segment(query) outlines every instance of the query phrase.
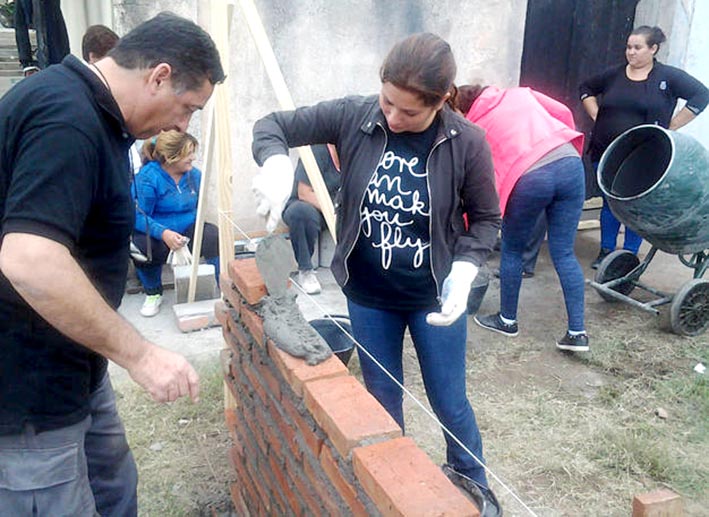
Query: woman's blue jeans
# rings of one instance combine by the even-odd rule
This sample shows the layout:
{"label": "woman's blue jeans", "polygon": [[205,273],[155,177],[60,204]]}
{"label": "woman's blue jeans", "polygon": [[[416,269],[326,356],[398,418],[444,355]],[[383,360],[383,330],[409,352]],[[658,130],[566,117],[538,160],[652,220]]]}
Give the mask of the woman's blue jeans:
{"label": "woman's blue jeans", "polygon": [[580,158],[566,157],[524,174],[517,182],[508,200],[502,226],[502,249],[500,266],[501,298],[501,316],[510,319],[516,319],[522,275],[522,254],[541,212],[546,212],[549,253],[560,280],[565,301],[568,319],[568,328],[572,331],[584,331],[584,279],[582,269],[574,253],[574,243],[585,195],[584,169]]}
{"label": "woman's blue jeans", "polygon": [[[484,462],[481,438],[474,413],[466,395],[466,353],[467,323],[464,315],[449,327],[435,327],[425,323],[426,314],[436,309],[409,311],[385,310],[361,306],[348,299],[348,306],[354,337],[401,385],[405,384],[402,360],[404,333],[408,326],[417,354],[428,399],[434,412],[443,425],[461,441],[480,461]],[[404,430],[403,403],[403,391],[369,357],[358,349],[359,358],[366,387]],[[487,483],[484,468],[444,432],[447,448],[447,462],[457,471],[470,477],[485,487]]]}
{"label": "woman's blue jeans", "polygon": [[[603,196],[603,204],[600,215],[601,239],[601,248],[607,250],[616,250],[617,239],[621,223],[611,211],[605,196]],[[632,253],[637,254],[642,242],[642,237],[626,226],[623,249],[631,251]]]}

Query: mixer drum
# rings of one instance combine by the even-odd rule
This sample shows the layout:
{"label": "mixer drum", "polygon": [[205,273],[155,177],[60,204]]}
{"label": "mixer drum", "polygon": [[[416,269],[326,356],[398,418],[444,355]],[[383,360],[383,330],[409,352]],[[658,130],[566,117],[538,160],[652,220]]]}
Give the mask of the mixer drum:
{"label": "mixer drum", "polygon": [[652,125],[642,125],[628,130],[615,139],[603,154],[597,172],[599,186],[606,197],[611,210],[619,220],[660,250],[675,254],[693,254],[709,248],[709,152],[693,137]]}

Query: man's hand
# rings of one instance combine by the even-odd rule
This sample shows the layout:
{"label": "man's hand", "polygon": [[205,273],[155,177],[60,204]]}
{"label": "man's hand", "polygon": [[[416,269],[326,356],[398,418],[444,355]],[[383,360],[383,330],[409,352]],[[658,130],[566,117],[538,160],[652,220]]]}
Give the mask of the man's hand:
{"label": "man's hand", "polygon": [[0,269],[20,295],[33,309],[60,332],[78,343],[111,360],[128,371],[133,379],[150,393],[156,401],[172,401],[187,394],[196,402],[199,394],[198,375],[183,356],[158,347],[143,338],[134,327],[109,306],[90,281],[67,247],[53,240],[32,234],[10,233],[5,235],[0,247]]}
{"label": "man's hand", "polygon": [[172,230],[167,229],[162,232],[162,238],[163,242],[167,245],[169,249],[175,251],[181,248],[188,242],[188,238]]}
{"label": "man's hand", "polygon": [[146,352],[137,360],[135,365],[127,368],[133,380],[146,390],[156,402],[172,402],[183,396],[189,396],[194,403],[199,401],[199,376],[186,359],[181,355],[159,347],[145,341]]}
{"label": "man's hand", "polygon": [[283,209],[292,189],[294,173],[292,163],[287,155],[273,155],[264,162],[260,173],[253,179],[252,188],[257,205],[257,214],[268,217],[266,227],[269,233],[273,232],[279,223]]}
{"label": "man's hand", "polygon": [[442,291],[442,306],[440,312],[427,314],[426,319],[428,324],[436,326],[448,326],[455,322],[467,309],[467,302],[471,287],[471,285],[478,273],[478,267],[474,264],[464,261],[454,261],[449,274],[444,281]]}

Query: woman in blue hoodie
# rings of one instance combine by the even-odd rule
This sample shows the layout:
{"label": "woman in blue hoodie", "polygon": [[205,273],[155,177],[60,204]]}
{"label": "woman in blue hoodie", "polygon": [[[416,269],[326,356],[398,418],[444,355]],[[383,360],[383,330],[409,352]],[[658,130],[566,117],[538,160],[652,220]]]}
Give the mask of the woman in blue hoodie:
{"label": "woman in blue hoodie", "polygon": [[[163,132],[144,143],[142,150],[144,165],[136,176],[133,192],[136,209],[136,217],[133,242],[148,259],[144,262],[135,261],[137,275],[146,293],[146,299],[140,311],[143,316],[149,317],[158,314],[162,300],[161,270],[171,250],[178,250],[193,240],[201,176],[201,172],[192,166],[198,144],[197,140],[190,134],[172,130]],[[219,277],[218,229],[213,224],[205,223],[203,232],[202,253],[208,263],[214,265],[217,281]]]}

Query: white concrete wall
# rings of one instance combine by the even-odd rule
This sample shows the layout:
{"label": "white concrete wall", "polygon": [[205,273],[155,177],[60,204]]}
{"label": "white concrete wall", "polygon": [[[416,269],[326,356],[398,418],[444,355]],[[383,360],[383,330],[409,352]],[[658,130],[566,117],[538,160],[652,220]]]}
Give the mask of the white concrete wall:
{"label": "white concrete wall", "polygon": [[[709,2],[705,0],[700,0],[696,2],[688,39],[687,52],[684,69],[709,87]],[[696,119],[680,131],[691,135],[701,142],[709,150],[709,107]]]}
{"label": "white concrete wall", "polygon": [[[461,84],[475,80],[505,86],[517,85],[523,40],[527,0],[254,0],[296,105],[304,105],[349,94],[367,94],[379,92],[378,68],[391,45],[411,33],[425,31],[436,32],[452,45],[459,67],[457,82]],[[238,225],[249,233],[264,230],[264,222],[256,216],[250,188],[251,179],[258,170],[251,157],[251,129],[256,120],[279,107],[238,3],[235,2],[230,40],[231,113],[234,199],[234,214]],[[169,10],[198,22],[206,18],[207,0],[159,0],[153,1],[113,0],[115,29],[121,35],[138,23],[162,10]],[[210,189],[207,219],[216,220],[216,184],[214,179]],[[189,129],[199,138],[199,116]],[[235,230],[235,239],[244,238]]]}
{"label": "white concrete wall", "polygon": [[[683,69],[709,87],[709,0],[641,0],[636,10],[635,26],[643,25],[658,26],[663,29],[668,39],[662,46],[658,56],[658,60]],[[702,143],[709,150],[709,108],[703,114],[679,131],[691,135]]]}
{"label": "white concrete wall", "polygon": [[111,0],[62,0],[61,3],[62,14],[65,20],[69,37],[71,53],[80,59],[82,56],[81,41],[86,30],[90,25],[101,24],[113,29],[113,17]]}
{"label": "white concrete wall", "polygon": [[[457,80],[458,84],[477,79],[504,86],[517,85],[523,40],[526,0],[479,1],[343,0],[336,2],[329,0],[259,0],[256,4],[296,106],[351,94],[371,94],[379,91],[378,69],[389,48],[397,41],[411,33],[425,31],[437,33],[449,42],[454,50],[459,69]],[[251,129],[257,118],[280,108],[245,23],[241,9],[237,8],[234,13],[231,47],[231,68],[233,113],[234,205],[236,220],[247,232],[263,230],[263,222],[255,216],[255,207],[249,190],[250,182],[257,169],[251,157]]]}

